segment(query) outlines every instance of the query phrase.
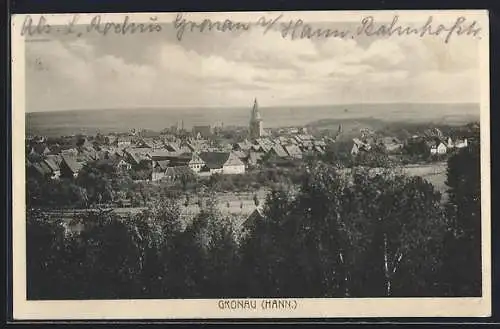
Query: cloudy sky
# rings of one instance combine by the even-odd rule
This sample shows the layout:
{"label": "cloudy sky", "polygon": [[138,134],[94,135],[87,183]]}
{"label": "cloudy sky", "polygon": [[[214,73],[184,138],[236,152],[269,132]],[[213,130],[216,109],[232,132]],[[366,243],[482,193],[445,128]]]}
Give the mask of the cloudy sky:
{"label": "cloudy sky", "polygon": [[86,34],[79,38],[55,36],[48,42],[26,42],[26,91],[28,112],[79,109],[197,106],[249,106],[255,96],[263,106],[340,104],[347,103],[420,102],[479,102],[479,83],[478,41],[472,38],[453,38],[448,45],[440,38],[372,38],[357,39],[295,40],[283,39],[276,30],[263,35],[261,30],[250,30],[243,34],[214,32],[186,33],[181,41],[176,40],[173,26],[166,26],[161,33],[144,35],[109,35],[105,37],[94,34]]}

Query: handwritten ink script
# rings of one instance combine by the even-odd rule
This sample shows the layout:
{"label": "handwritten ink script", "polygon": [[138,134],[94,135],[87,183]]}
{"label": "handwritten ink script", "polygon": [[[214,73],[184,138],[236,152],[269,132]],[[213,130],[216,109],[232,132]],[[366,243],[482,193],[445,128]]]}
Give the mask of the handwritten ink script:
{"label": "handwritten ink script", "polygon": [[87,16],[85,22],[80,15],[75,15],[64,25],[51,25],[46,17],[41,16],[35,21],[30,15],[26,16],[21,29],[21,36],[45,35],[54,33],[75,34],[79,37],[86,33],[95,33],[105,36],[112,34],[122,35],[154,33],[160,33],[173,28],[178,40],[182,41],[185,35],[189,33],[202,33],[210,31],[244,33],[253,29],[260,29],[263,35],[273,30],[281,34],[282,38],[291,40],[306,39],[349,38],[354,39],[358,37],[403,37],[407,36],[426,37],[440,37],[445,43],[449,43],[453,38],[465,36],[479,38],[482,29],[477,21],[468,19],[463,16],[459,16],[450,24],[439,24],[434,17],[430,16],[421,24],[408,25],[400,21],[400,17],[395,15],[390,22],[379,22],[372,16],[362,17],[359,22],[349,29],[329,28],[315,26],[300,19],[286,19],[284,14],[268,17],[263,16],[252,22],[238,22],[230,19],[220,20],[205,19],[197,22],[187,19],[184,14],[179,13],[170,24],[161,23],[156,16],[149,17],[147,22],[133,22],[130,16],[124,16],[123,20],[116,22],[105,21],[101,15]]}

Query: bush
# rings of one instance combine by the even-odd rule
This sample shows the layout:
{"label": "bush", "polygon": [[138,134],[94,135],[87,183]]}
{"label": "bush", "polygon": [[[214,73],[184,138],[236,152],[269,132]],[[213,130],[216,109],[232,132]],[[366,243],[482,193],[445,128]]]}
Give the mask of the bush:
{"label": "bush", "polygon": [[[130,218],[120,218],[108,213],[91,213],[80,218],[85,227],[81,233],[65,235],[61,224],[52,224],[37,213],[28,213],[28,277],[30,298],[208,298],[231,297],[412,297],[471,294],[476,284],[477,268],[471,269],[458,286],[452,285],[444,274],[450,271],[461,272],[473,263],[460,263],[459,257],[477,262],[475,245],[478,238],[477,187],[463,178],[470,174],[475,161],[473,153],[464,153],[451,162],[448,182],[451,190],[450,209],[461,207],[460,211],[444,213],[440,206],[440,195],[425,179],[399,175],[390,170],[357,169],[341,174],[329,165],[318,163],[294,179],[300,180],[298,190],[290,190],[291,185],[281,184],[269,193],[263,206],[263,213],[245,226],[244,234],[240,236],[232,222],[218,211],[214,200],[209,197],[200,202],[201,213],[190,223],[184,223],[178,201],[167,199]],[[470,236],[474,236],[474,244],[466,244]],[[450,247],[458,247],[459,252],[450,253]],[[446,228],[455,222],[452,233]]]}

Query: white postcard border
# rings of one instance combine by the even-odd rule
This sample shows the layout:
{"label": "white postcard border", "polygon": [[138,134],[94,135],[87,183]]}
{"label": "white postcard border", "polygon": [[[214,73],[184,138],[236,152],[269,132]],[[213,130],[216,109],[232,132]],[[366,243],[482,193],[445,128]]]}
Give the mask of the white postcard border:
{"label": "white postcard border", "polygon": [[[25,194],[25,69],[24,37],[19,34],[25,15],[12,15],[12,180],[13,214],[12,218],[13,258],[13,314],[15,320],[92,320],[129,319],[199,319],[262,318],[320,318],[347,317],[351,318],[370,317],[483,317],[491,315],[491,243],[490,185],[489,60],[488,11],[467,11],[447,10],[443,11],[370,11],[330,12],[326,11],[314,12],[285,12],[290,19],[297,18],[319,21],[360,21],[361,16],[374,15],[378,20],[389,19],[397,13],[402,21],[423,21],[430,15],[452,19],[459,15],[465,15],[479,21],[483,27],[480,49],[481,131],[481,171],[482,233],[482,284],[483,296],[479,298],[343,298],[333,299],[311,298],[298,298],[296,309],[265,309],[261,307],[262,299],[251,299],[257,301],[257,310],[221,309],[217,299],[137,300],[32,301],[26,300],[26,251]],[[177,13],[130,13],[126,14],[100,14],[103,20],[116,22],[123,21],[123,15],[129,15],[136,22],[147,22],[152,15],[157,17],[158,22],[172,22]],[[276,14],[272,12],[250,13],[238,12],[236,13],[184,13],[192,20],[208,18],[215,20],[229,18],[236,20],[254,19],[262,15]],[[67,24],[75,14],[49,14],[45,16],[54,23]],[[78,14],[83,17],[96,14]],[[34,18],[41,15],[30,15]]]}

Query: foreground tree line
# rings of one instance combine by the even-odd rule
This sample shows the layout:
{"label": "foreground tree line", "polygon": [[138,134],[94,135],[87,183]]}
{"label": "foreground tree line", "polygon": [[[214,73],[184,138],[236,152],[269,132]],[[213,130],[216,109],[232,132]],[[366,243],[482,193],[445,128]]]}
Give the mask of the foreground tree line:
{"label": "foreground tree line", "polygon": [[293,193],[285,185],[270,192],[263,207],[263,217],[242,230],[218,211],[214,200],[208,200],[199,215],[186,225],[183,221],[178,200],[165,198],[146,211],[124,219],[110,213],[90,213],[78,219],[85,224],[82,232],[67,234],[61,221],[48,220],[42,213],[31,211],[27,214],[27,251],[28,299],[141,298],[291,297],[460,296],[481,296],[480,183],[479,146],[472,144],[449,159],[447,180],[449,199],[445,207],[441,203],[441,196],[430,183],[421,178],[401,175],[393,170],[354,169],[348,173],[336,171],[332,166],[318,163],[310,167]]}

